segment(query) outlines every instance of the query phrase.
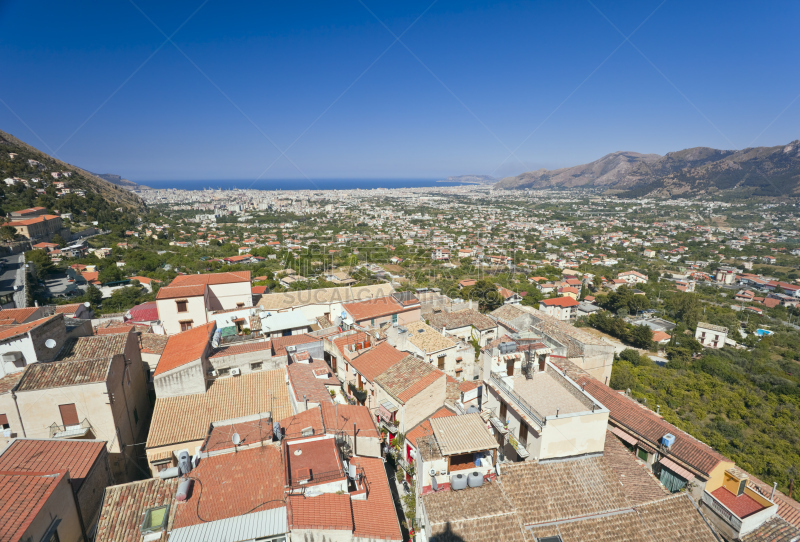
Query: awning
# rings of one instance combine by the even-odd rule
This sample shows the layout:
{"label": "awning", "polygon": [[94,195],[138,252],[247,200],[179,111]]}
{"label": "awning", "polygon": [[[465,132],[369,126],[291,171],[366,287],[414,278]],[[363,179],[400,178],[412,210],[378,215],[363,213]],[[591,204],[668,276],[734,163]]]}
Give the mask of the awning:
{"label": "awning", "polygon": [[637,446],[637,440],[621,429],[617,427],[612,426],[608,429],[621,439],[626,442],[632,446]]}
{"label": "awning", "polygon": [[694,474],[674,462],[667,457],[662,457],[659,461],[663,467],[665,467],[688,482],[694,478]]}
{"label": "awning", "polygon": [[395,412],[397,412],[398,408],[392,404],[385,401],[379,405],[378,412],[379,416],[385,421],[390,422],[393,420],[393,416]]}

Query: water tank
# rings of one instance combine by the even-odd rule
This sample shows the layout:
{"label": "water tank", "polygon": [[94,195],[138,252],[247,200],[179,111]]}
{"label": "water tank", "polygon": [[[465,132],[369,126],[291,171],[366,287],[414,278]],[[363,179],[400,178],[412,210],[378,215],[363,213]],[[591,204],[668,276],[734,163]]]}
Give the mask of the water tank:
{"label": "water tank", "polygon": [[482,475],[476,471],[472,471],[468,476],[468,483],[469,487],[478,487],[482,486],[484,479]]}
{"label": "water tank", "polygon": [[178,462],[178,467],[180,468],[181,474],[188,474],[191,470],[191,462],[189,454],[186,450],[179,453]]}
{"label": "water tank", "polygon": [[159,471],[159,479],[169,479],[177,477],[180,475],[180,471],[179,467],[172,467]]}
{"label": "water tank", "polygon": [[662,443],[665,447],[669,448],[670,447],[674,444],[676,438],[674,435],[670,434],[665,434],[662,438]]}
{"label": "water tank", "polygon": [[176,494],[176,501],[183,501],[187,500],[191,491],[193,484],[193,479],[184,479],[179,485]]}
{"label": "water tank", "polygon": [[468,483],[467,478],[464,474],[459,473],[451,476],[451,490],[461,490],[466,488]]}

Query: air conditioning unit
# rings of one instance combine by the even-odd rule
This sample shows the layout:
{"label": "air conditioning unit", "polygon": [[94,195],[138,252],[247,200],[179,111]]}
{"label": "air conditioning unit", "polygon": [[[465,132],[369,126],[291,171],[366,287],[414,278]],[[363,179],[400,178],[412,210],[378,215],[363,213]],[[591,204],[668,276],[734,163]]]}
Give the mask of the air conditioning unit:
{"label": "air conditioning unit", "polygon": [[239,376],[241,374],[241,370],[238,368],[232,368],[231,371],[231,375],[235,376]]}
{"label": "air conditioning unit", "polygon": [[296,350],[296,346],[294,345],[288,345],[290,346],[286,346],[286,350],[288,353],[295,352]]}
{"label": "air conditioning unit", "polygon": [[667,448],[671,447],[674,443],[676,439],[675,435],[669,434],[665,434],[662,438],[662,444]]}
{"label": "air conditioning unit", "polygon": [[217,375],[217,371],[215,370],[210,370],[209,372],[208,370],[208,375],[212,377],[216,377]]}

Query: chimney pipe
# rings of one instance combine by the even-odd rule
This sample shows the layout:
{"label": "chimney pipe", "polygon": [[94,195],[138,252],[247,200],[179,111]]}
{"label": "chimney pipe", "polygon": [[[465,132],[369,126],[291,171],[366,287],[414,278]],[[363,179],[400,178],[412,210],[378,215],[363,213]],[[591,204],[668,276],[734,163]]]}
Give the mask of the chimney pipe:
{"label": "chimney pipe", "polygon": [[777,486],[777,482],[774,482],[772,490],[770,497],[770,501],[772,501],[774,497],[776,490]]}
{"label": "chimney pipe", "polygon": [[657,415],[660,415],[660,405],[655,405],[657,406],[657,410],[656,411]]}
{"label": "chimney pipe", "polygon": [[557,418],[559,415],[559,413],[560,409],[557,409],[556,416]]}
{"label": "chimney pipe", "polygon": [[306,395],[304,393],[304,410],[308,410],[308,400]]}
{"label": "chimney pipe", "polygon": [[357,457],[357,448],[356,439],[357,431],[356,422],[353,423],[354,428],[353,441],[353,455]]}

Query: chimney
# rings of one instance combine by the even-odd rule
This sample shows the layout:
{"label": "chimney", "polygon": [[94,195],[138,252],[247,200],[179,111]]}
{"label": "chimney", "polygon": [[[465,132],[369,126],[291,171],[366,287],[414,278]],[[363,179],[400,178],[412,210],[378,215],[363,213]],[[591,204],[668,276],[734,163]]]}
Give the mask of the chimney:
{"label": "chimney", "polygon": [[446,336],[446,326],[443,325],[442,330],[442,335],[445,336]]}
{"label": "chimney", "polygon": [[772,490],[770,497],[770,501],[772,501],[774,497],[776,490],[777,486],[777,482],[774,482]]}
{"label": "chimney", "polygon": [[656,405],[657,407],[656,414],[659,415],[660,415],[660,405]]}
{"label": "chimney", "polygon": [[304,410],[308,410],[308,400],[306,395],[304,395]]}

